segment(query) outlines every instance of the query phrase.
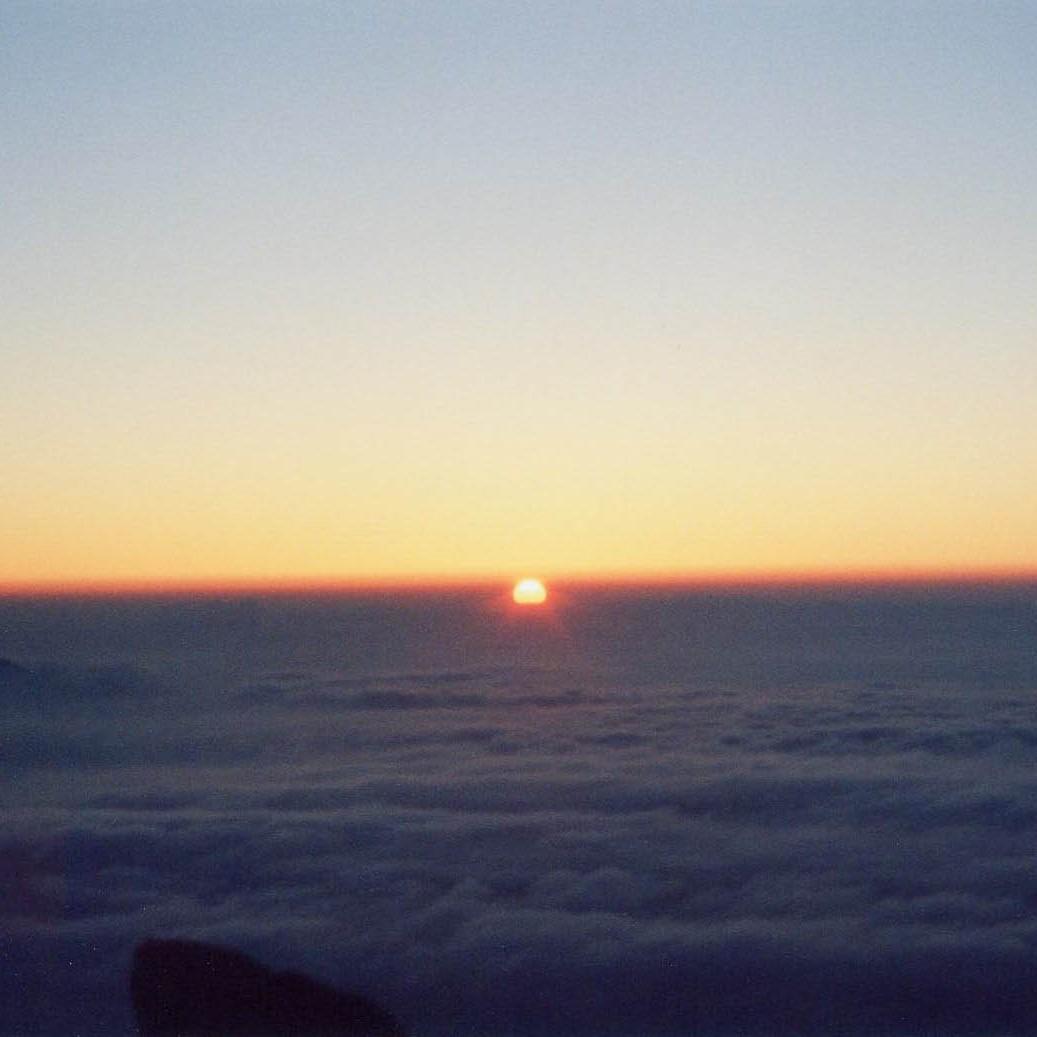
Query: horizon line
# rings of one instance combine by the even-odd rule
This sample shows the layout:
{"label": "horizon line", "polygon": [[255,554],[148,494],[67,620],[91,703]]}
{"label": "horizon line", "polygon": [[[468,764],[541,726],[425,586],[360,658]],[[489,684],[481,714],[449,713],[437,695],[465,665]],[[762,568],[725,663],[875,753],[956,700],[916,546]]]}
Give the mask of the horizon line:
{"label": "horizon line", "polygon": [[244,595],[281,596],[306,595],[345,595],[378,592],[412,593],[511,586],[524,576],[535,575],[546,583],[565,587],[608,588],[736,589],[877,586],[998,586],[1037,583],[1037,566],[1031,567],[895,567],[787,570],[724,570],[689,572],[542,572],[532,569],[513,574],[490,573],[315,577],[236,577],[143,579],[61,579],[0,581],[0,598],[93,597],[170,597]]}

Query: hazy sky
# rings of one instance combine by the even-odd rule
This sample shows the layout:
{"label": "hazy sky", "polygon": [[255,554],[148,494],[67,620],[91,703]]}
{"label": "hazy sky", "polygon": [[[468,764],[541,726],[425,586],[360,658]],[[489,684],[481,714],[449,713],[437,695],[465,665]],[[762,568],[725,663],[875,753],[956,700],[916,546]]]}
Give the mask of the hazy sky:
{"label": "hazy sky", "polygon": [[0,404],[0,582],[480,574],[1033,567],[1037,555],[1037,3],[99,3],[4,2],[0,10],[2,236],[0,242],[0,347],[6,388]]}

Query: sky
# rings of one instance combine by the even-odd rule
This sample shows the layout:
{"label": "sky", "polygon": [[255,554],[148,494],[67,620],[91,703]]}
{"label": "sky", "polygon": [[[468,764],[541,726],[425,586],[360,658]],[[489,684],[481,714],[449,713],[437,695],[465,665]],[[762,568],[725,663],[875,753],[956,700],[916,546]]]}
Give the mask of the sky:
{"label": "sky", "polygon": [[1037,5],[1030,3],[53,3],[6,2],[0,14],[3,234],[0,238],[0,348],[6,387],[0,399],[0,584],[397,579],[567,573],[591,575],[1032,570],[1037,560],[1037,320],[1032,298],[1037,272]]}

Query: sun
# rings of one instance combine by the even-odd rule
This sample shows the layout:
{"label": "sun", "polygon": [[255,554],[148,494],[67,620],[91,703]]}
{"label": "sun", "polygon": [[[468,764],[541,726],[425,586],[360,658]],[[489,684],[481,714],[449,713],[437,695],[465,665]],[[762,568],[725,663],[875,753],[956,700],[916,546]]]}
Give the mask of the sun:
{"label": "sun", "polygon": [[521,605],[542,605],[547,599],[547,589],[541,581],[533,578],[524,578],[514,585],[512,596],[515,603]]}

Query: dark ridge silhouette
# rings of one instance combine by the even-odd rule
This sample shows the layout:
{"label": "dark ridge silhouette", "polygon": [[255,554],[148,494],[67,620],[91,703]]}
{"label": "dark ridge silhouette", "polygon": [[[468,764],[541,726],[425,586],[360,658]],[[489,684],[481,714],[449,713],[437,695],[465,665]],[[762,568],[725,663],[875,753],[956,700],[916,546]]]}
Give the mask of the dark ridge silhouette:
{"label": "dark ridge silhouette", "polygon": [[154,940],[141,943],[135,951],[130,986],[140,1037],[403,1037],[403,1030],[389,1013],[363,997],[347,994],[297,973],[273,971],[235,950],[193,941]]}

